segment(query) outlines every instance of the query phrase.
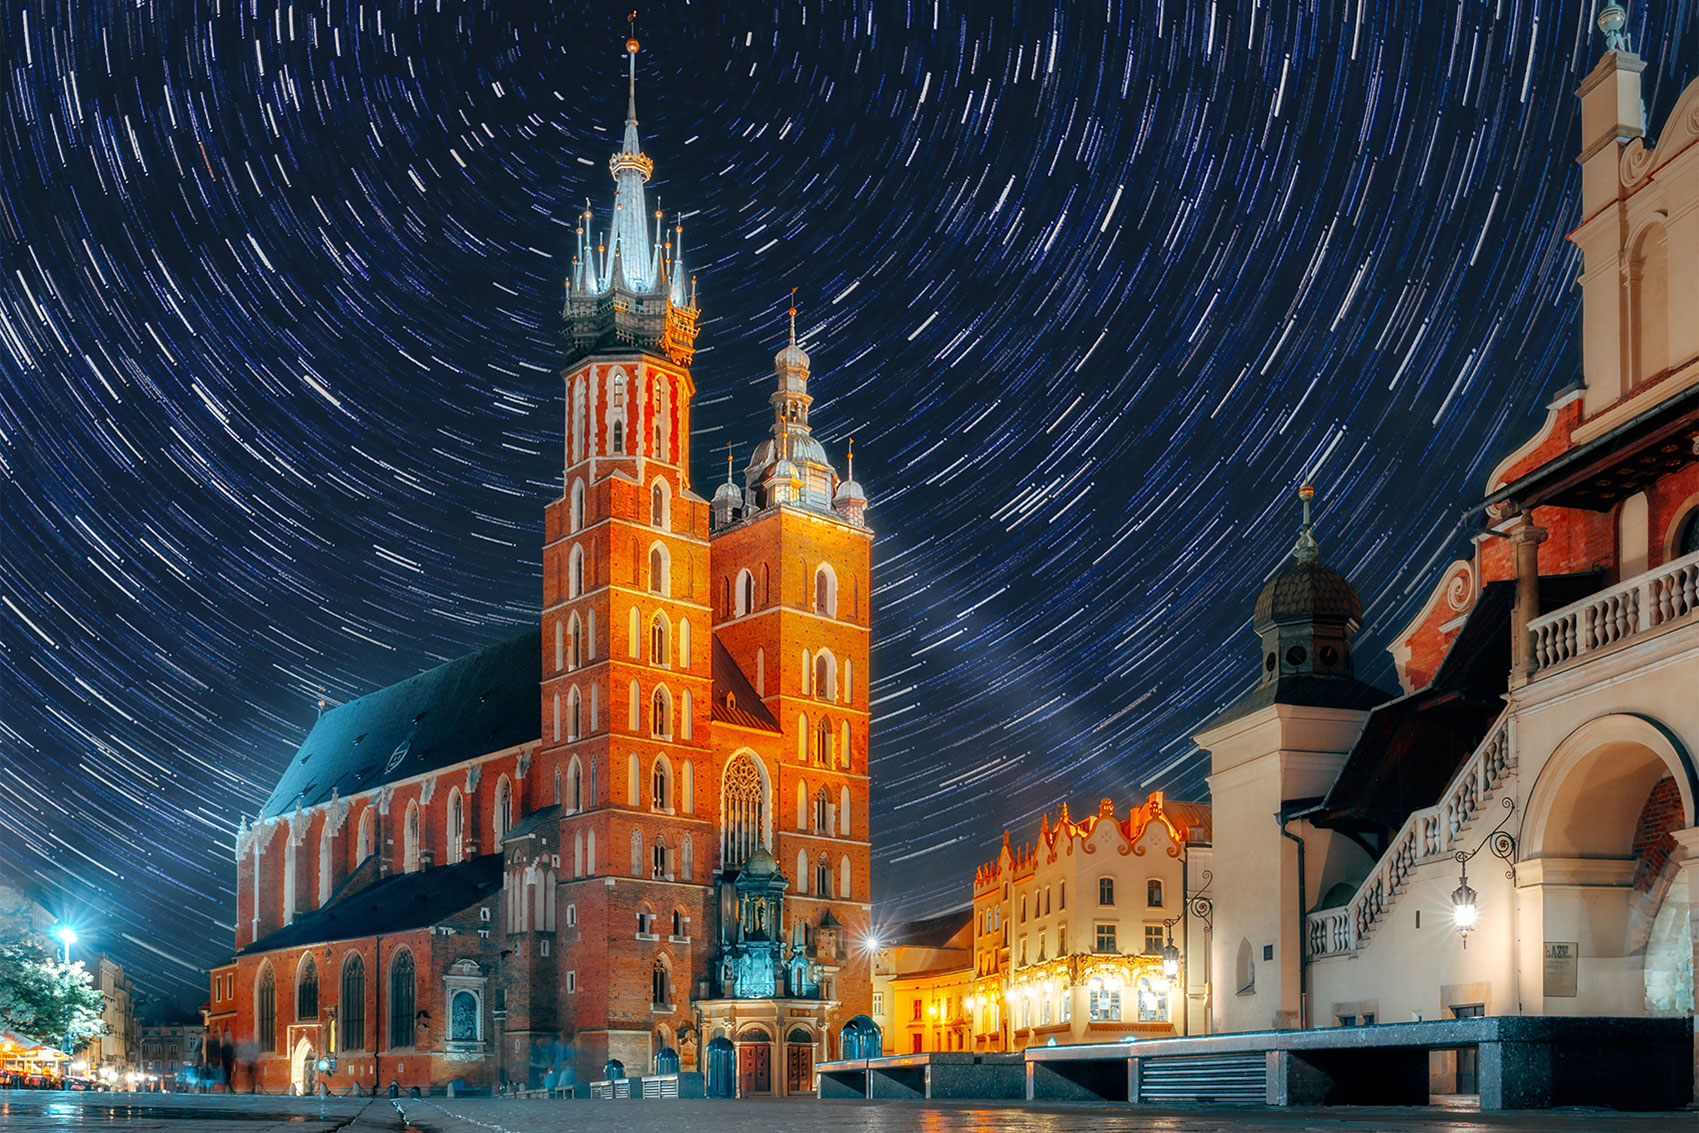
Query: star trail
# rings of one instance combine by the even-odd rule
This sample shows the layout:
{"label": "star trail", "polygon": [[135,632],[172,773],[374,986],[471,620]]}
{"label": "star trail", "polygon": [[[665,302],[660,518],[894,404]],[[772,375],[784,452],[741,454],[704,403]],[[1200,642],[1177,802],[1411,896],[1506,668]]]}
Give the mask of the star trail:
{"label": "star trail", "polygon": [[[639,14],[638,113],[662,208],[681,214],[704,317],[696,373],[696,489],[710,496],[730,444],[741,466],[770,420],[766,396],[793,286],[814,368],[815,428],[838,463],[852,435],[876,533],[873,734],[875,896],[888,918],[958,904],[1005,827],[1057,806],[1153,789],[1201,799],[1207,765],[1189,733],[1255,677],[1249,606],[1292,542],[1297,483],[1315,477],[1323,558],[1353,578],[1368,608],[1358,652],[1366,679],[1393,686],[1382,648],[1424,598],[1497,457],[1536,428],[1550,394],[1576,380],[1576,85],[1602,52],[1590,5],[1574,2],[909,3],[656,6]],[[237,821],[256,811],[317,711],[515,633],[537,619],[542,506],[560,492],[559,306],[584,199],[605,218],[624,107],[624,6],[240,0],[9,5],[0,109],[0,470],[3,474],[0,869],[85,923],[146,992],[204,996],[203,967],[229,953]],[[1692,0],[1631,7],[1653,129],[1695,69]]]}

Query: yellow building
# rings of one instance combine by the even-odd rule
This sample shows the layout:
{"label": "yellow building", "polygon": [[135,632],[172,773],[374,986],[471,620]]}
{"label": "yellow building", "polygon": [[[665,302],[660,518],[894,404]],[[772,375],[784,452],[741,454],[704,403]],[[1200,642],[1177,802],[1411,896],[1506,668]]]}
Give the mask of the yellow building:
{"label": "yellow building", "polygon": [[1044,814],[1035,842],[1016,846],[1005,831],[999,855],[976,871],[972,907],[903,925],[880,948],[875,974],[874,1017],[884,1031],[886,1054],[949,1050],[1012,1051],[1032,1046],[1202,1033],[1208,1030],[1210,984],[1209,972],[1211,813],[1207,804],[1168,803],[1158,791],[1121,817],[1107,798],[1087,817],[1075,820],[1064,802],[1056,818]]}

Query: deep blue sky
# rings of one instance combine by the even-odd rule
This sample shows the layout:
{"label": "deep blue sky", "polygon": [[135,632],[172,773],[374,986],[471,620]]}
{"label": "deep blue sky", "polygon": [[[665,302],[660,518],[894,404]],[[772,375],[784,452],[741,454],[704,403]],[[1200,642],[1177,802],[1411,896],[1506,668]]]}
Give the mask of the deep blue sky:
{"label": "deep blue sky", "polygon": [[[766,388],[792,286],[815,367],[815,427],[836,457],[852,434],[876,529],[874,886],[889,917],[965,901],[974,865],[1045,809],[1155,789],[1200,798],[1206,764],[1188,734],[1255,676],[1249,603],[1292,541],[1295,485],[1314,473],[1323,556],[1354,578],[1369,607],[1359,653],[1368,678],[1392,686],[1384,644],[1425,595],[1497,456],[1536,427],[1549,393],[1575,379],[1575,85],[1603,50],[1585,3],[969,3],[657,6],[640,17],[640,120],[664,208],[686,212],[686,258],[700,280],[696,474],[711,488],[730,442],[743,460],[766,426]],[[4,647],[0,668],[0,869],[81,919],[147,990],[205,994],[197,971],[229,946],[235,823],[256,809],[311,721],[320,686],[342,701],[509,634],[537,617],[541,507],[558,492],[560,289],[585,196],[605,218],[623,97],[624,7],[199,0],[175,5],[33,4],[4,14],[0,111],[0,449]],[[1633,10],[1655,124],[1695,70],[1693,3]]]}

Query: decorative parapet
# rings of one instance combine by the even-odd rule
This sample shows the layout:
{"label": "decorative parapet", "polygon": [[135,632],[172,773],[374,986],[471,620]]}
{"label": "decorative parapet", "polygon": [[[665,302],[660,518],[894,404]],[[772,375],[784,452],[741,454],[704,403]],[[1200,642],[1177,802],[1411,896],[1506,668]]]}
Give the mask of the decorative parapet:
{"label": "decorative parapet", "polygon": [[1533,649],[1533,671],[1535,675],[1601,650],[1661,631],[1663,627],[1689,617],[1699,606],[1699,551],[1633,577],[1528,623]]}
{"label": "decorative parapet", "polygon": [[1416,811],[1408,817],[1373,870],[1346,905],[1310,913],[1306,918],[1305,943],[1307,955],[1312,958],[1353,952],[1364,944],[1407,884],[1409,875],[1417,866],[1454,855],[1469,825],[1516,767],[1514,729],[1503,716],[1453,777],[1437,805]]}

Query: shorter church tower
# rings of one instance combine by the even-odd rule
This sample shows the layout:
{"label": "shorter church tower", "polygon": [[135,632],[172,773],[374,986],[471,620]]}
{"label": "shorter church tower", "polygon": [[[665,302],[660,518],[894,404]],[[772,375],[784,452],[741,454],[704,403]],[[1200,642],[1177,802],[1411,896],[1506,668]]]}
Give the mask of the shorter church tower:
{"label": "shorter church tower", "polygon": [[1213,856],[1215,922],[1211,940],[1212,1030],[1222,1032],[1305,1026],[1301,920],[1326,888],[1351,868],[1361,869],[1364,855],[1342,836],[1312,826],[1299,816],[1321,803],[1373,708],[1388,696],[1354,677],[1351,647],[1362,613],[1361,601],[1347,578],[1322,562],[1309,517],[1314,490],[1307,484],[1299,491],[1304,517],[1288,563],[1265,584],[1255,601],[1253,627],[1262,642],[1258,683],[1212,720],[1194,739],[1211,754],[1210,788],[1215,829],[1234,831],[1234,837],[1216,839]]}

